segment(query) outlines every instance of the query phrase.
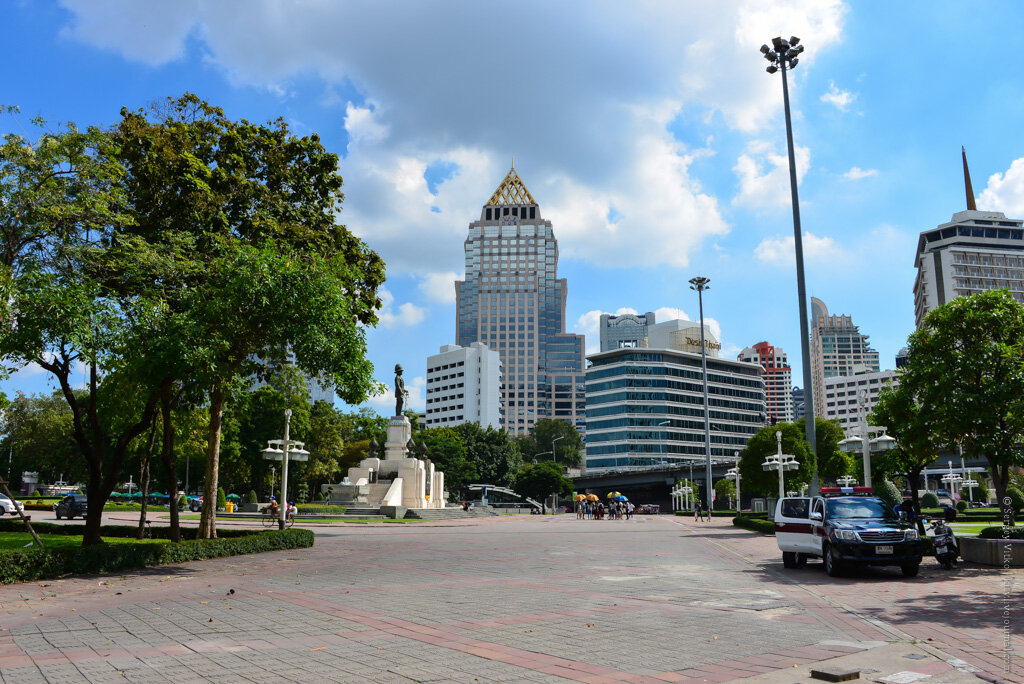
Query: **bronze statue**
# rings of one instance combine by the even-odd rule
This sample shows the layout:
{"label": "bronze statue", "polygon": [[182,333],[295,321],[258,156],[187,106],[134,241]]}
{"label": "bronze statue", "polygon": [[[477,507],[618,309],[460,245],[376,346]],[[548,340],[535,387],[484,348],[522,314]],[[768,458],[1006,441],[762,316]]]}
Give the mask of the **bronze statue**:
{"label": "bronze statue", "polygon": [[400,364],[396,364],[395,369],[395,382],[394,391],[396,402],[396,411],[395,416],[398,417],[402,416],[405,403],[408,398],[408,392],[405,388],[404,381],[402,377],[403,370]]}

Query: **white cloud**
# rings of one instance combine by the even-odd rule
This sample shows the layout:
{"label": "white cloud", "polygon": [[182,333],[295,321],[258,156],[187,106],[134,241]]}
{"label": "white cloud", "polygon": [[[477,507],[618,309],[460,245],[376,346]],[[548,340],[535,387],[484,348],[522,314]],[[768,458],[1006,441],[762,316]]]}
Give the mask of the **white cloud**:
{"label": "white cloud", "polygon": [[[406,381],[406,389],[409,394],[406,406],[417,411],[422,411],[425,407],[425,377],[417,376]],[[386,391],[368,399],[366,404],[389,416],[393,413],[395,405],[395,397],[393,387],[386,383]]]}
{"label": "white cloud", "polygon": [[[754,251],[756,258],[763,262],[776,265],[791,265],[795,263],[795,241],[793,236],[775,236],[764,238]],[[804,233],[802,242],[805,261],[841,260],[843,253],[838,244],[830,237],[819,237],[809,233]]]}
{"label": "white cloud", "polygon": [[[702,152],[676,142],[667,127],[681,111],[695,111],[714,125],[747,134],[775,127],[782,107],[778,79],[765,75],[757,46],[784,30],[813,39],[792,84],[799,90],[803,71],[841,38],[845,7],[840,0],[795,0],[771,9],[756,0],[704,3],[650,2],[636,3],[524,1],[508,7],[462,0],[433,4],[312,2],[287,6],[273,0],[223,0],[219,2],[138,3],[133,0],[60,0],[71,16],[66,36],[153,66],[179,59],[189,44],[232,82],[294,97],[295,81],[323,80],[325,107],[340,106],[332,94],[355,89],[363,100],[346,104],[344,125],[349,135],[348,153],[341,166],[346,180],[345,222],[396,268],[418,275],[461,268],[461,245],[467,226],[503,176],[514,154],[525,182],[555,226],[563,254],[607,266],[651,265],[649,245],[658,243],[657,262],[682,266],[707,239],[729,231],[716,198],[690,173],[691,162]],[[457,169],[431,194],[422,171],[439,161]],[[516,38],[516,59],[493,45],[493,26]],[[514,84],[529,83],[529,97],[519,97]],[[620,219],[607,220],[612,208]]]}
{"label": "white cloud", "polygon": [[[789,207],[791,203],[791,196],[788,155],[784,152],[778,152],[773,144],[763,140],[754,140],[749,143],[744,153],[740,155],[733,170],[740,182],[740,192],[733,200],[733,204],[759,210]],[[801,182],[810,165],[810,152],[808,148],[795,145],[795,149],[798,185]]]}
{"label": "white cloud", "polygon": [[837,88],[834,82],[830,79],[829,84],[829,91],[821,95],[820,100],[835,107],[841,111],[847,111],[849,107],[857,97],[854,93]]}
{"label": "white cloud", "polygon": [[409,327],[419,324],[424,318],[426,310],[409,302],[404,303],[399,306],[396,313],[393,309],[394,298],[390,291],[382,286],[379,291],[382,302],[382,306],[378,314],[380,325],[387,328],[400,327]]}
{"label": "white cloud", "polygon": [[426,274],[419,284],[419,288],[429,300],[446,304],[453,304],[456,300],[455,287],[454,282],[463,278],[465,276],[452,271],[447,272],[435,272]]}
{"label": "white cloud", "polygon": [[1024,158],[1015,159],[1005,173],[996,173],[989,177],[988,184],[984,191],[977,197],[977,204],[980,210],[1000,211],[1010,217],[1017,217],[1024,216]]}
{"label": "white cloud", "polygon": [[861,169],[855,166],[850,168],[850,170],[843,174],[843,177],[849,180],[858,180],[870,177],[873,177],[879,175],[877,169]]}

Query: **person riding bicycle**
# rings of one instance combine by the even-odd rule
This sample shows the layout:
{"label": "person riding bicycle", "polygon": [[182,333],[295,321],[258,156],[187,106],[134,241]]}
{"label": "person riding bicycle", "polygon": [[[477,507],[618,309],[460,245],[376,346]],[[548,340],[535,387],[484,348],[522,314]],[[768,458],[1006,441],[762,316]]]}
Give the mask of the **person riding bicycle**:
{"label": "person riding bicycle", "polygon": [[290,501],[288,505],[287,513],[287,517],[292,518],[297,514],[298,510],[296,505],[294,501]]}
{"label": "person riding bicycle", "polygon": [[279,511],[279,506],[277,502],[275,497],[271,497],[270,502],[268,509],[271,517],[276,517]]}

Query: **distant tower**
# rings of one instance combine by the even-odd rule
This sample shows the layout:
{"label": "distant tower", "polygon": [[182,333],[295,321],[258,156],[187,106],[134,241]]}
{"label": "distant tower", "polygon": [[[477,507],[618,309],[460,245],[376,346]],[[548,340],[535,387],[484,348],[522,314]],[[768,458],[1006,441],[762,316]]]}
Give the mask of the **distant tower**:
{"label": "distant tower", "polygon": [[826,306],[822,300],[812,297],[811,346],[812,374],[812,396],[817,415],[825,415],[825,378],[848,376],[868,372],[880,371],[878,352],[868,345],[869,336],[861,333],[849,315],[830,315]]}
{"label": "distant tower", "polygon": [[648,336],[648,328],[656,323],[654,312],[648,312],[642,315],[626,314],[613,315],[607,314],[601,314],[599,331],[600,341],[600,351],[608,351],[620,348],[633,348],[641,346],[643,339]]}
{"label": "distant tower", "polygon": [[736,357],[741,361],[758,364],[765,370],[765,387],[767,418],[769,424],[795,421],[793,405],[792,371],[785,353],[781,348],[775,347],[765,340],[745,349]]}
{"label": "distant tower", "polygon": [[965,151],[962,147],[963,167],[967,210],[955,213],[950,221],[920,234],[915,259],[917,274],[914,286],[915,323],[920,329],[928,312],[958,297],[995,289],[1008,289],[1018,301],[1024,302],[1024,220],[1008,219],[1002,212],[977,211]]}
{"label": "distant tower", "polygon": [[456,343],[465,348],[478,341],[501,354],[504,383],[501,396],[502,424],[513,435],[528,432],[538,419],[557,419],[567,421],[581,431],[585,429],[584,336],[566,333],[565,311],[568,283],[557,275],[558,247],[550,221],[541,218],[539,207],[513,167],[481,210],[480,219],[471,222],[465,244],[465,280],[456,282]]}

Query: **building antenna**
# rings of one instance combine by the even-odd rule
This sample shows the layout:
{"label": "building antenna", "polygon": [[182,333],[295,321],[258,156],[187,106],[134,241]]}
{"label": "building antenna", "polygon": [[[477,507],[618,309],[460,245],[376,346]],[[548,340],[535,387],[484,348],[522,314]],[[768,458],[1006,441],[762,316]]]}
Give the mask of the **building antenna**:
{"label": "building antenna", "polygon": [[962,153],[965,187],[967,205],[967,209],[971,211],[977,211],[976,204],[967,162],[965,149],[962,145]]}

